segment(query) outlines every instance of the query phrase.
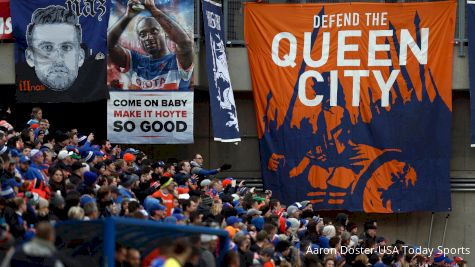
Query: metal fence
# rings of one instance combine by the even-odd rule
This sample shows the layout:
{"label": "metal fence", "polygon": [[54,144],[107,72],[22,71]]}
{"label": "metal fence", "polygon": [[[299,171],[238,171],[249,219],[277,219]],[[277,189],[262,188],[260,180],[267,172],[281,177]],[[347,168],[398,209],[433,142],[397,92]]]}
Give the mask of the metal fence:
{"label": "metal fence", "polygon": [[[243,11],[244,7],[244,3],[250,1],[244,0],[223,0],[223,10],[227,44],[233,46],[244,46],[244,16]],[[458,0],[456,32],[454,38],[454,44],[459,46],[459,51],[458,49],[459,56],[465,56],[465,46],[467,42],[466,32],[467,30],[465,0]],[[331,3],[354,2],[380,2],[387,3],[410,2],[431,2],[442,1],[440,0],[435,0],[431,1],[423,0],[381,0],[377,1],[365,0],[263,0],[262,3],[294,3],[298,4],[305,3]],[[464,25],[461,28],[460,25]]]}

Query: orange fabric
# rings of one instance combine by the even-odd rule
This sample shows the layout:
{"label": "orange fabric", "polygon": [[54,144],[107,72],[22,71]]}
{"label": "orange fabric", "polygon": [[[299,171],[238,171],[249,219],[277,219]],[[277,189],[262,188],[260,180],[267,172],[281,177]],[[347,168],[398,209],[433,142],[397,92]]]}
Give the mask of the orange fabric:
{"label": "orange fabric", "polygon": [[[452,109],[452,82],[453,40],[456,18],[456,0],[440,2],[398,3],[336,3],[314,4],[266,4],[246,3],[244,12],[245,38],[248,54],[257,119],[259,139],[264,138],[266,127],[276,129],[283,126],[302,130],[301,125],[311,125],[313,133],[320,131],[329,140],[327,144],[321,141],[309,150],[305,148],[298,155],[307,154],[296,161],[284,151],[275,151],[265,160],[268,170],[279,175],[287,171],[288,178],[300,178],[305,174],[314,192],[302,192],[309,197],[318,196],[310,203],[326,203],[340,207],[348,193],[352,194],[361,177],[378,157],[386,153],[402,151],[397,148],[378,148],[350,139],[340,141],[340,136],[351,135],[351,126],[360,123],[370,123],[382,110],[391,111],[392,103],[408,103],[413,95],[420,101],[425,94],[433,102],[438,95],[448,109]],[[393,175],[403,176],[407,185],[416,183],[417,174],[411,164],[398,161],[389,161],[372,174],[363,194],[363,207],[365,212],[393,213],[390,202],[384,201],[381,190],[390,188]],[[321,147],[326,146],[335,150],[334,154],[343,156],[350,146],[355,153],[351,169],[348,165],[340,166],[326,165],[328,153]],[[331,92],[319,90],[319,84],[328,84]],[[287,115],[291,125],[283,124]],[[384,86],[388,86],[389,93],[383,94]],[[355,71],[359,71],[360,78],[355,77]],[[266,129],[270,135],[276,133]],[[407,84],[406,78],[412,81]]]}
{"label": "orange fabric", "polygon": [[171,212],[173,208],[173,202],[174,198],[172,194],[169,193],[165,195],[161,190],[158,190],[151,196],[155,198],[159,198],[162,200],[162,204],[165,205],[166,209],[166,215],[169,216],[171,215]]}
{"label": "orange fabric", "polygon": [[[445,2],[404,3],[390,4],[374,3],[298,4],[266,4],[246,3],[244,23],[245,27],[245,39],[248,50],[251,77],[258,118],[258,132],[261,137],[265,126],[263,119],[265,113],[268,121],[277,119],[278,125],[282,125],[298,76],[299,69],[304,60],[304,32],[313,32],[314,16],[318,15],[323,7],[326,15],[337,14],[359,13],[360,24],[337,27],[335,23],[330,27],[320,29],[309,57],[316,61],[322,58],[323,32],[329,32],[330,36],[328,61],[323,66],[316,68],[307,65],[305,71],[315,70],[322,73],[337,69],[339,80],[347,95],[351,96],[353,78],[344,76],[344,70],[370,70],[369,77],[361,77],[360,107],[353,107],[351,97],[345,101],[354,121],[360,113],[365,121],[371,119],[370,104],[370,95],[366,88],[379,88],[372,71],[380,71],[386,82],[390,74],[387,66],[368,66],[368,52],[369,32],[375,30],[389,30],[389,21],[395,26],[397,38],[401,40],[401,29],[407,29],[415,41],[414,15],[416,11],[421,18],[421,28],[429,28],[428,61],[425,69],[429,96],[434,99],[436,92],[432,85],[428,72],[430,68],[443,101],[451,108],[451,89],[452,74],[450,66],[452,66],[453,36],[456,14],[456,1]],[[295,66],[279,67],[272,59],[272,48],[274,36],[283,32],[288,32],[295,36],[297,43]],[[346,37],[346,45],[358,44],[358,51],[348,51],[344,53],[345,59],[360,59],[360,66],[348,67],[337,66],[337,53],[339,48],[338,39],[339,31],[361,30],[361,37]],[[309,107],[297,100],[292,117],[292,126],[301,127],[298,123],[305,117],[314,123],[320,110],[319,106]],[[419,63],[408,47],[406,66],[410,77],[419,77]],[[380,13],[387,12],[386,25],[366,25],[366,13]],[[286,39],[281,39],[278,52],[281,59],[289,53],[290,42]],[[414,88],[402,88],[406,98],[412,90],[416,91],[417,96],[421,98],[421,81],[414,83]],[[400,69],[397,53],[392,45],[390,51],[392,63],[395,69]],[[311,89],[312,81],[308,79],[306,85],[306,94],[309,99],[315,98]],[[266,115],[266,100],[270,91],[274,96]],[[381,99],[381,91],[377,89],[372,91],[373,101]],[[376,51],[376,59],[387,59],[387,52]],[[383,45],[386,37],[376,37],[377,45]],[[404,78],[400,72],[396,80],[400,86]]]}
{"label": "orange fabric", "polygon": [[229,226],[225,227],[225,230],[228,231],[230,238],[233,239],[235,234],[239,231],[238,230],[232,226]]}

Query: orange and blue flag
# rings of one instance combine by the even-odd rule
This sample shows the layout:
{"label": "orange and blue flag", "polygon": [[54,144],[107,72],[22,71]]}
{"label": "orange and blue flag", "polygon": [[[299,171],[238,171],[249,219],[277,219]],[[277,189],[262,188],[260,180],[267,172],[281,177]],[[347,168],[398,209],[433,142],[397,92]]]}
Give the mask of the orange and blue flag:
{"label": "orange and blue flag", "polygon": [[449,173],[452,100],[451,95],[453,39],[455,28],[456,1],[432,3],[355,3],[333,4],[245,4],[245,38],[248,51],[257,118],[264,186],[286,204],[309,199],[317,209],[343,209],[354,211],[386,213],[420,211],[443,211],[451,208]]}

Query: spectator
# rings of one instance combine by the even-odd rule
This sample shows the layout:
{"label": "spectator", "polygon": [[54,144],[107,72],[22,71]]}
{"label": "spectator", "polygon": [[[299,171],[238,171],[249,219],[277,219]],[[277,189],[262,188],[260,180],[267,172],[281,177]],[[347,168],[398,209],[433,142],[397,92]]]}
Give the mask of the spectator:
{"label": "spectator", "polygon": [[54,245],[55,239],[55,232],[53,226],[48,222],[40,222],[36,228],[36,234],[31,241],[28,242],[14,250],[10,250],[3,261],[2,266],[37,266],[37,262],[41,262],[50,266],[64,266],[58,256]]}
{"label": "spectator", "polygon": [[141,258],[139,250],[138,250],[134,248],[129,248],[127,251],[127,257],[126,266],[134,267],[138,267],[140,266]]}

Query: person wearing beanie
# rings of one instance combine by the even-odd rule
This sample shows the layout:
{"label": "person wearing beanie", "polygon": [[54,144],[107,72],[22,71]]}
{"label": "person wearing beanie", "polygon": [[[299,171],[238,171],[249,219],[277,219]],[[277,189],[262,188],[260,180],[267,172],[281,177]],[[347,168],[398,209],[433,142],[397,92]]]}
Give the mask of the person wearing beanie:
{"label": "person wearing beanie", "polygon": [[31,163],[30,164],[30,168],[34,168],[37,169],[42,176],[42,180],[46,181],[47,179],[46,173],[49,166],[45,165],[44,162],[45,158],[43,152],[40,150],[36,149],[32,149],[30,153],[30,159]]}
{"label": "person wearing beanie", "polygon": [[167,207],[166,213],[169,217],[174,206],[173,204],[175,197],[173,194],[175,188],[175,184],[170,176],[165,176],[165,175],[160,178],[160,189],[153,193],[152,197],[161,199],[163,204]]}
{"label": "person wearing beanie", "polygon": [[94,164],[95,155],[94,151],[90,150],[85,150],[81,152],[81,157],[84,161],[85,162],[89,164]]}
{"label": "person wearing beanie", "polygon": [[335,220],[335,226],[338,233],[340,233],[346,230],[346,227],[349,221],[348,219],[348,215],[344,213],[338,213]]}
{"label": "person wearing beanie", "polygon": [[369,221],[364,224],[365,233],[364,231],[363,236],[363,242],[365,243],[369,241],[372,243],[376,243],[377,226],[376,225],[373,221]]}
{"label": "person wearing beanie", "polygon": [[300,216],[300,212],[301,213],[298,207],[292,205],[287,208],[287,214],[288,218],[297,218],[297,220]]}
{"label": "person wearing beanie", "polygon": [[70,183],[71,183],[77,186],[78,185],[83,181],[83,174],[85,171],[85,165],[82,164],[84,163],[79,162],[75,162],[71,165],[71,169],[72,175],[68,178]]}
{"label": "person wearing beanie", "polygon": [[95,193],[95,186],[97,179],[97,174],[93,172],[89,171],[85,171],[83,175],[83,182],[82,182],[78,185],[76,190],[82,194],[94,195]]}

